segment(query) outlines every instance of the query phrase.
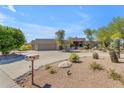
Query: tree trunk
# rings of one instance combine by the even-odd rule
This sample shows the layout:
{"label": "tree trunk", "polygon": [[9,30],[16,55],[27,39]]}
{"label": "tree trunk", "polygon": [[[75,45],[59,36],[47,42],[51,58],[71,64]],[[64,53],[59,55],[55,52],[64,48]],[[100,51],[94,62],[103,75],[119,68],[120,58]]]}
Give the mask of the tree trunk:
{"label": "tree trunk", "polygon": [[116,63],[120,62],[118,60],[118,58],[115,51],[113,50],[112,49],[109,53],[110,57],[112,62]]}
{"label": "tree trunk", "polygon": [[103,46],[105,49],[105,42],[103,40]]}
{"label": "tree trunk", "polygon": [[6,51],[7,52],[3,51],[2,50],[2,55],[8,55],[10,53]]}
{"label": "tree trunk", "polygon": [[59,49],[60,50],[64,49],[63,48],[60,44]]}

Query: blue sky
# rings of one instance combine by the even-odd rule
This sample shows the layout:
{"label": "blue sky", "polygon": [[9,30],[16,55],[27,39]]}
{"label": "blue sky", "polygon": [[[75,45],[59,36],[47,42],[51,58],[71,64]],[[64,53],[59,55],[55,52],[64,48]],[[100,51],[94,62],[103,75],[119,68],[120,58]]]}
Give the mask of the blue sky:
{"label": "blue sky", "polygon": [[70,37],[68,36],[77,37],[85,37],[84,33],[83,32],[84,29],[89,28],[96,29],[102,26],[105,26],[113,19],[111,18],[119,16],[123,17],[124,15],[124,6],[105,6],[99,5],[95,6],[91,5],[87,6],[86,5],[78,6],[40,6],[33,5],[35,6],[28,5],[26,6],[22,5],[19,5],[17,6],[0,6],[0,24],[6,25],[9,26],[16,27],[21,29],[25,35],[28,42],[29,42],[34,39],[39,38],[55,38],[55,32],[61,29],[65,30],[65,38]]}

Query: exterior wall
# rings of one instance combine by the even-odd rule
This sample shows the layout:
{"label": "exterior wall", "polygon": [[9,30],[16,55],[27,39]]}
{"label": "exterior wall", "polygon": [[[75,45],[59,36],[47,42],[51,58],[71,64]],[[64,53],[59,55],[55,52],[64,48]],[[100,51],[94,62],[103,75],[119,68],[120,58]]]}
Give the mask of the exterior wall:
{"label": "exterior wall", "polygon": [[32,45],[34,50],[56,50],[57,49],[55,40],[51,39],[37,39],[33,41],[32,40]]}
{"label": "exterior wall", "polygon": [[[38,39],[34,40],[31,42],[33,50],[38,50],[36,51],[43,50],[58,50],[58,48],[54,39]],[[81,38],[74,38],[74,41],[80,41],[85,42],[85,39]],[[67,43],[67,42],[65,39],[64,42],[65,46]]]}

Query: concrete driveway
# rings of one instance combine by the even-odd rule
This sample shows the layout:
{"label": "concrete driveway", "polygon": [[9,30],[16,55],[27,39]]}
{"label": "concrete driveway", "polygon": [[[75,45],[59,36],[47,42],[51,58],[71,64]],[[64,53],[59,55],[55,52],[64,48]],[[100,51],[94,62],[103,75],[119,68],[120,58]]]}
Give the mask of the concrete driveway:
{"label": "concrete driveway", "polygon": [[4,71],[0,70],[0,88],[13,88],[11,87],[15,88],[19,88],[19,86],[7,75]]}

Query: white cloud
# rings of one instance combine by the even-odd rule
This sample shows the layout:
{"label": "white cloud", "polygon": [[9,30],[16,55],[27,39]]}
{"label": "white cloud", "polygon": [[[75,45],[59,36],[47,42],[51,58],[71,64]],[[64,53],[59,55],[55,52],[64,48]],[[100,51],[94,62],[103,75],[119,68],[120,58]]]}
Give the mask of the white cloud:
{"label": "white cloud", "polygon": [[0,24],[7,24],[5,25],[12,23],[14,24],[16,21],[14,20],[16,19],[12,17],[5,14],[1,12],[0,13]]}
{"label": "white cloud", "polygon": [[22,29],[22,30],[24,33],[28,41],[31,41],[32,39],[43,38],[55,38],[55,32],[59,29],[56,28],[47,26],[35,24],[25,23],[21,23]]}
{"label": "white cloud", "polygon": [[[55,32],[59,30],[61,28],[47,26],[35,24],[24,23],[23,22],[21,26],[23,26],[22,30],[24,33],[26,37],[28,42],[32,40],[40,38],[38,39],[45,39],[43,38],[49,39],[50,38],[54,39],[55,37]],[[86,25],[82,26],[77,24],[78,25],[74,24],[68,24],[68,27],[64,27],[61,29],[65,30],[65,38],[66,38],[70,36],[75,37],[83,37],[83,32],[82,31]]]}
{"label": "white cloud", "polygon": [[3,8],[10,10],[8,11],[16,12],[16,13],[21,15],[22,16],[26,15],[22,12],[17,12],[17,9],[16,11],[15,6],[11,5],[7,5],[9,6],[3,6]]}
{"label": "white cloud", "polygon": [[[16,20],[17,23],[15,24],[10,24],[11,27],[11,25],[17,27],[21,29],[25,35],[28,42],[34,39],[39,38],[55,38],[55,32],[59,30],[61,28],[57,27],[52,27],[43,25],[35,24],[27,23]],[[67,36],[77,37],[75,36],[79,37],[83,37],[83,33],[82,30],[87,27],[89,26],[90,19],[91,17],[89,15],[82,12],[80,12],[76,11],[75,14],[76,12],[76,16],[80,16],[80,19],[82,19],[77,22],[71,24],[71,23],[69,24],[64,22],[61,26],[62,29],[65,30],[65,38],[69,37]],[[9,22],[14,20],[9,16],[2,13],[0,13],[0,23],[4,23],[5,20],[5,23],[11,23]],[[54,21],[56,19],[52,16],[50,16],[50,19]],[[18,13],[17,11],[16,13]],[[23,13],[22,14],[23,16]]]}
{"label": "white cloud", "polygon": [[16,10],[14,6],[12,5],[8,5],[7,8],[8,9],[13,12],[16,12]]}
{"label": "white cloud", "polygon": [[0,13],[0,23],[4,24],[3,23],[7,18],[8,20],[8,16],[4,15],[6,14]]}

